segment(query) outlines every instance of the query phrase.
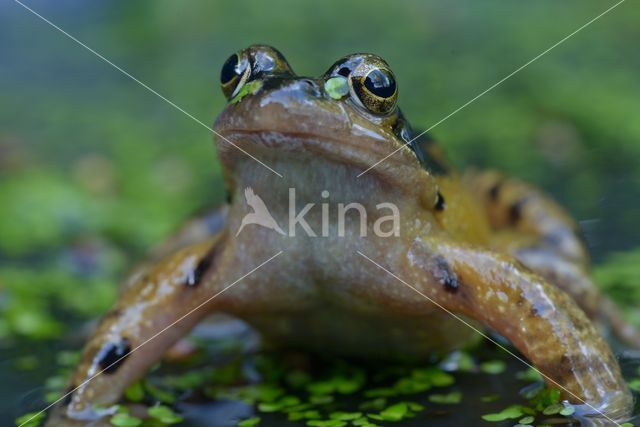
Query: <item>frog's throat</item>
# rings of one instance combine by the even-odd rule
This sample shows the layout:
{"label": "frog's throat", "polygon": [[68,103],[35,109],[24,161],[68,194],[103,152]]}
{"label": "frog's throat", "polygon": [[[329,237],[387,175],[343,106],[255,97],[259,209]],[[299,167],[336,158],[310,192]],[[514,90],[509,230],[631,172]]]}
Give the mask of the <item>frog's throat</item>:
{"label": "frog's throat", "polygon": [[[360,177],[358,175],[391,152],[393,147],[380,141],[372,139],[370,135],[356,135],[348,139],[340,139],[333,135],[324,135],[308,132],[286,132],[274,130],[225,129],[217,140],[217,149],[226,175],[231,177],[240,186],[239,180],[250,186],[255,182],[275,177],[274,185],[280,186],[277,181],[279,177],[260,165],[246,153],[258,159],[280,173],[288,183],[298,187],[304,180],[305,188],[319,192],[329,190],[327,186],[353,188],[362,193],[366,188],[390,190],[398,197],[424,201],[425,206],[431,206],[435,197],[433,177],[422,169],[409,148],[404,148],[387,159],[378,166]],[[319,188],[309,188],[314,185]]]}

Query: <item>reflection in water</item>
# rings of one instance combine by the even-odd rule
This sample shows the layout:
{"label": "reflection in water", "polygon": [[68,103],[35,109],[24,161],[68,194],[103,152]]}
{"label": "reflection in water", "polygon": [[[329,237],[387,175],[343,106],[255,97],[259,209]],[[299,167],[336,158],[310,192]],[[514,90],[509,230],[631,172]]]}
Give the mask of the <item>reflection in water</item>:
{"label": "reflection in water", "polygon": [[[418,365],[394,365],[320,357],[288,351],[272,352],[256,352],[260,342],[255,333],[240,321],[219,316],[213,320],[197,327],[192,335],[196,342],[204,343],[204,352],[195,366],[182,363],[165,363],[163,367],[151,375],[151,381],[158,386],[180,383],[180,375],[214,366],[219,369],[212,384],[177,393],[179,401],[176,406],[185,418],[184,425],[192,427],[235,427],[240,420],[260,415],[263,427],[290,426],[301,426],[305,423],[288,422],[285,412],[259,412],[255,406],[230,397],[233,391],[250,384],[266,384],[270,387],[283,387],[287,396],[297,396],[305,403],[306,392],[288,382],[287,372],[306,372],[315,381],[325,381],[333,368],[339,367],[339,371],[362,370],[366,379],[362,390],[352,394],[336,395],[336,401],[316,407],[327,413],[338,411],[357,411],[360,405],[372,399],[364,396],[368,390],[392,385],[412,371],[434,365],[434,362]],[[463,353],[457,353],[439,366],[451,372],[455,380],[452,384],[399,396],[388,401],[410,401],[424,405],[425,409],[417,412],[417,417],[392,424],[407,427],[435,425],[440,427],[479,426],[513,426],[518,419],[500,423],[486,422],[481,419],[482,414],[496,413],[513,404],[528,404],[522,395],[537,390],[540,386],[522,381],[523,367],[520,362],[507,356],[499,349],[485,342],[473,351],[473,360]],[[621,364],[627,378],[638,376],[640,356],[637,352],[623,352]],[[445,395],[456,391],[462,392],[460,403],[438,404],[430,401],[429,396],[434,394]],[[539,415],[535,424],[579,426],[577,422],[570,423],[565,417]],[[41,389],[30,391],[18,408],[22,412],[35,409],[34,396],[41,402]],[[230,365],[240,374],[237,378],[228,375]],[[608,425],[584,421],[583,426],[594,426]],[[213,394],[219,395],[221,391],[229,397],[212,399]],[[11,371],[11,365],[5,362],[0,369]],[[502,364],[494,361],[503,361],[507,369],[494,369]],[[227,384],[217,388],[215,382]],[[483,365],[479,361],[490,361]],[[208,375],[203,369],[203,376]]]}

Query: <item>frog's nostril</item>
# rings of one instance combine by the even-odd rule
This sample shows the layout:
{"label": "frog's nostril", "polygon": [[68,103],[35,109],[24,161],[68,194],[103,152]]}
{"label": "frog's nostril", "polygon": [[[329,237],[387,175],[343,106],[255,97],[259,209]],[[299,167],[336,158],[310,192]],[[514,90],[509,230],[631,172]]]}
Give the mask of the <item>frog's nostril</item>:
{"label": "frog's nostril", "polygon": [[300,80],[300,84],[301,88],[302,89],[306,92],[314,96],[320,96],[321,92],[320,87],[314,80],[304,78]]}

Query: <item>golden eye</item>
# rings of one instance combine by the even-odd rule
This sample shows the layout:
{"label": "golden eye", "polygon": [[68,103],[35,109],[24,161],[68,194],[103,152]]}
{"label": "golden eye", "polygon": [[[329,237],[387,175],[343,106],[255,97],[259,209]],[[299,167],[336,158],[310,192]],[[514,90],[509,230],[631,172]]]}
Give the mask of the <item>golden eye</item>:
{"label": "golden eye", "polygon": [[252,66],[252,74],[254,78],[259,78],[270,75],[279,75],[286,74],[293,75],[294,73],[283,54],[273,47],[266,45],[253,45],[246,49],[247,50]]}
{"label": "golden eye", "polygon": [[231,100],[241,89],[244,85],[253,80],[264,79],[276,75],[293,75],[293,71],[282,54],[274,48],[266,45],[253,45],[232,55],[226,60],[221,69],[220,78],[222,90],[227,100]]}
{"label": "golden eye", "polygon": [[352,72],[349,78],[354,97],[362,106],[372,113],[382,115],[387,114],[393,111],[395,107],[397,99],[397,87],[395,77],[389,68],[367,67],[362,65]]}
{"label": "golden eye", "polygon": [[355,54],[343,58],[336,62],[324,76],[329,77],[345,76],[348,80],[352,100],[359,106],[371,113],[378,115],[386,115],[394,111],[397,102],[398,92],[395,76],[385,61],[376,55],[368,54]]}
{"label": "golden eye", "polygon": [[251,74],[251,68],[246,54],[243,51],[239,53],[235,53],[228,58],[223,65],[221,70],[220,77],[221,86],[224,96],[229,100],[234,96],[247,81]]}

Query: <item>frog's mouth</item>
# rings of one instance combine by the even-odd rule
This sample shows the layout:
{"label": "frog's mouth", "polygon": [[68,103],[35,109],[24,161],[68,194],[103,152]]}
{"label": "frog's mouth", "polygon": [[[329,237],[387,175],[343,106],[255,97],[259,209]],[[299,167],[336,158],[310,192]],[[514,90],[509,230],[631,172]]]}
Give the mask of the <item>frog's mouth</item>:
{"label": "frog's mouth", "polygon": [[237,162],[252,161],[251,156],[267,164],[282,163],[283,159],[312,158],[339,163],[352,169],[354,179],[358,179],[358,175],[374,177],[398,189],[413,193],[424,187],[430,177],[421,167],[412,151],[406,146],[402,148],[397,139],[390,130],[378,125],[342,103],[306,92],[300,85],[306,85],[305,81],[296,81],[289,87],[273,92],[248,96],[237,103],[228,105],[218,117],[215,123],[217,150],[226,169],[233,170]]}

